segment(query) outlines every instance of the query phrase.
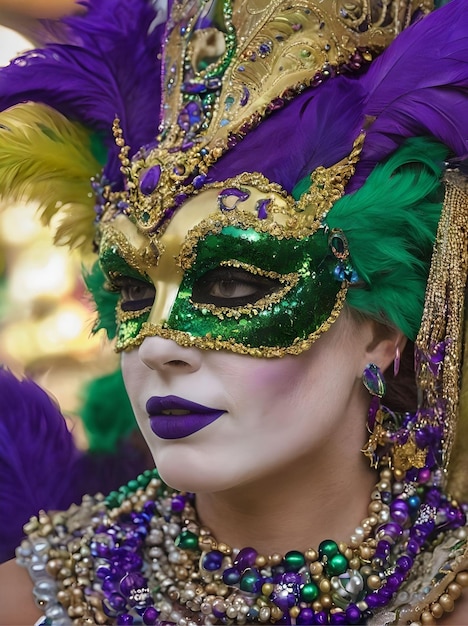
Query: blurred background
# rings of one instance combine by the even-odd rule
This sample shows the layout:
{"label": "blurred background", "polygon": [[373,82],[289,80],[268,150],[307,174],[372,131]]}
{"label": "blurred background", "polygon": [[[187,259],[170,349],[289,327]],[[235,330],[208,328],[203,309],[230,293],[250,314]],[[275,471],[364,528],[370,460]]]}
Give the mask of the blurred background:
{"label": "blurred background", "polygon": [[[102,331],[92,337],[91,332],[95,316],[92,303],[86,293],[81,275],[82,259],[67,248],[55,247],[52,243],[52,233],[41,225],[36,206],[24,203],[11,205],[3,203],[0,207],[0,362],[18,375],[29,375],[56,398],[65,414],[73,418],[80,404],[81,391],[86,381],[114,370],[117,364],[117,358]],[[0,27],[0,65],[7,65],[11,58],[31,47],[27,40],[5,27]],[[78,419],[72,419],[73,431],[81,448],[87,446]]]}

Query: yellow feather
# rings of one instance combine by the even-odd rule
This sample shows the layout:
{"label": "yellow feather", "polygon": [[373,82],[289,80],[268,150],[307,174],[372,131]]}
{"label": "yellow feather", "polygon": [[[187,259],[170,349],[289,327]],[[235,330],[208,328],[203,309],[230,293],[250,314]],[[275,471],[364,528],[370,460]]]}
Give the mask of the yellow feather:
{"label": "yellow feather", "polygon": [[25,103],[13,107],[0,113],[0,197],[7,200],[22,201],[35,201],[39,203],[42,222],[48,225],[54,216],[59,217],[55,235],[56,243],[90,248],[93,239],[94,201],[89,179],[100,172],[101,166],[91,151],[92,133],[79,124],[71,122],[61,114],[43,104]]}

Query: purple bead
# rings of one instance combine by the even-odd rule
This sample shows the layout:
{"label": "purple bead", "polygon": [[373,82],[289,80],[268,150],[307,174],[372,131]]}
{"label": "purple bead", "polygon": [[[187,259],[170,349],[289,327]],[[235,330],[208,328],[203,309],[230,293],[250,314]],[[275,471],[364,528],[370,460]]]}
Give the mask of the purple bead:
{"label": "purple bead", "polygon": [[150,626],[154,625],[157,623],[159,615],[159,611],[156,610],[155,607],[151,606],[147,608],[146,608],[144,613],[143,616],[143,621],[145,625]]}
{"label": "purple bead", "polygon": [[394,572],[396,573],[390,575],[387,580],[386,587],[393,593],[398,590],[398,589],[403,581],[404,577],[401,573]]}
{"label": "purple bead", "polygon": [[194,178],[192,182],[193,185],[196,190],[197,188],[197,190],[201,188],[205,182],[207,177],[205,174],[200,174]]}
{"label": "purple bead", "polygon": [[118,590],[118,581],[116,580],[111,580],[111,578],[107,578],[103,581],[102,585],[102,589],[104,593],[110,593]]}
{"label": "purple bead", "polygon": [[223,581],[226,585],[231,586],[235,585],[239,582],[240,578],[240,573],[238,569],[233,567],[232,568],[228,568],[224,571],[223,576]]}
{"label": "purple bead", "polygon": [[397,567],[397,569],[403,573],[404,574],[408,572],[411,568],[413,565],[414,561],[410,556],[404,555],[398,558],[396,563]]}
{"label": "purple bead", "polygon": [[221,619],[221,620],[226,617],[226,615],[224,611],[220,610],[215,606],[212,607],[212,612],[213,616],[217,619]]}
{"label": "purple bead", "polygon": [[147,580],[139,573],[134,572],[128,574],[121,580],[120,585],[120,589],[123,594],[127,597],[129,597],[132,591],[140,588],[147,587]]}
{"label": "purple bead", "polygon": [[127,614],[119,616],[117,622],[118,626],[122,626],[129,625],[133,624],[133,617],[130,615]]}
{"label": "purple bead", "polygon": [[156,188],[159,182],[161,174],[161,165],[155,165],[148,169],[145,173],[141,179],[140,184],[140,188],[141,192],[145,195],[151,195]]}
{"label": "purple bead", "polygon": [[333,625],[349,625],[349,621],[344,613],[337,613],[330,615],[330,621],[329,623]]}
{"label": "purple bead", "polygon": [[205,570],[210,571],[214,571],[218,570],[221,566],[224,558],[224,555],[220,551],[214,550],[207,553],[203,559],[202,565]]}
{"label": "purple bead", "polygon": [[371,594],[366,598],[366,602],[370,610],[377,608],[380,604],[379,595],[378,597],[377,592]]}
{"label": "purple bead", "polygon": [[250,547],[247,547],[240,550],[233,562],[233,565],[237,570],[242,571],[247,568],[252,567],[255,563],[258,553],[255,549]]}
{"label": "purple bead", "polygon": [[315,624],[320,625],[324,625],[329,623],[328,620],[328,614],[324,611],[320,611],[315,614],[314,623]]}
{"label": "purple bead", "polygon": [[172,498],[171,505],[171,510],[174,512],[181,512],[184,510],[185,506],[185,500],[184,496],[178,495],[177,495]]}
{"label": "purple bead", "polygon": [[421,483],[425,483],[429,480],[431,476],[431,471],[427,468],[422,468],[419,472],[418,477],[418,481]]}
{"label": "purple bead", "polygon": [[117,593],[111,593],[108,598],[108,602],[111,607],[116,610],[121,611],[126,607],[126,600],[121,594]]}
{"label": "purple bead", "polygon": [[399,524],[390,522],[380,527],[378,531],[378,535],[388,537],[394,541],[401,536],[403,528]]}
{"label": "purple bead", "polygon": [[346,610],[346,615],[347,623],[351,624],[351,625],[360,623],[361,617],[361,612],[359,608],[355,605],[349,605],[347,609]]}
{"label": "purple bead", "polygon": [[299,626],[307,626],[314,623],[314,612],[312,609],[308,608],[302,608],[296,620],[296,624]]}

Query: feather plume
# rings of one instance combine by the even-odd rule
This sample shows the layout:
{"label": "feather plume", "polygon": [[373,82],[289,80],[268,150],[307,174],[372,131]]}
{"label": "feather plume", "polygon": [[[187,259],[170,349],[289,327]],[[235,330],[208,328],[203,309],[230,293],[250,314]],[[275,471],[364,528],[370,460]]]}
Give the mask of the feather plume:
{"label": "feather plume", "polygon": [[445,6],[430,14],[401,33],[385,52],[372,64],[368,72],[362,79],[362,84],[368,94],[363,114],[375,119],[368,131],[356,172],[347,189],[347,194],[360,187],[377,163],[382,162],[410,136],[432,136],[449,147],[453,154],[463,158],[468,152],[468,132],[466,121],[468,114],[468,74],[467,67],[468,45],[468,12],[465,0],[454,0]]}
{"label": "feather plume", "polygon": [[24,101],[42,102],[57,110],[70,120],[78,121],[101,136],[109,154],[105,172],[107,179],[123,185],[117,148],[112,135],[112,122],[117,115],[120,119],[125,138],[133,152],[156,136],[159,121],[161,64],[160,55],[164,26],[158,22],[156,10],[149,0],[107,0],[103,2],[95,0],[85,3],[88,8],[86,15],[65,19],[67,43],[48,43],[45,47],[28,52],[0,70],[0,111]]}
{"label": "feather plume", "polygon": [[[124,433],[129,434],[130,415],[128,416],[126,429],[122,429],[118,440],[113,433],[112,445],[106,445],[106,452],[86,453],[77,449],[66,422],[53,399],[33,381],[27,379],[19,380],[7,369],[0,369],[0,474],[0,563],[13,558],[15,549],[23,537],[23,525],[40,510],[64,510],[74,503],[79,503],[85,493],[109,493],[153,465],[142,441],[123,440]],[[122,392],[105,397],[108,412],[122,410]],[[96,402],[96,395],[87,410],[92,423],[99,421],[93,411],[102,408]],[[113,378],[118,387],[120,374],[116,373]]]}
{"label": "feather plume", "polygon": [[56,241],[76,246],[91,242],[93,237],[94,201],[91,196],[90,177],[99,172],[102,167],[96,157],[91,133],[79,124],[71,122],[49,107],[40,104],[28,103],[18,105],[0,113],[0,196],[6,199],[23,200],[33,200],[39,203],[43,222],[48,224],[57,213],[61,217],[56,232]]}
{"label": "feather plume", "polygon": [[392,323],[411,339],[415,339],[421,322],[426,286],[437,226],[440,216],[443,198],[441,176],[448,150],[445,146],[428,138],[411,138],[385,162],[378,165],[360,189],[339,199],[326,217],[328,227],[341,229],[345,232],[349,245],[351,263],[365,285],[350,286],[347,297],[349,305],[385,323]]}

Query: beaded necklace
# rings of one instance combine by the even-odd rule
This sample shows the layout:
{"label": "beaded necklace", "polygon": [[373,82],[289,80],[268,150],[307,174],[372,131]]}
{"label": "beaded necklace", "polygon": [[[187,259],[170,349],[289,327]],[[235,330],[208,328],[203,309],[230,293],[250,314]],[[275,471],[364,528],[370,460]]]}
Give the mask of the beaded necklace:
{"label": "beaded necklace", "polygon": [[376,610],[387,605],[407,578],[419,551],[428,548],[440,533],[460,527],[466,521],[462,510],[445,496],[441,488],[441,471],[422,472],[420,482],[396,481],[390,469],[384,469],[371,496],[368,515],[352,535],[349,545],[325,539],[316,549],[263,556],[250,546],[237,551],[216,540],[209,531],[197,522],[193,495],[174,492],[162,483],[156,471],[146,473],[106,499],[110,515],[96,527],[91,547],[96,576],[103,598],[104,613],[119,624],[151,624],[193,626],[201,623],[210,624],[282,623],[287,624],[361,624],[366,622]]}

